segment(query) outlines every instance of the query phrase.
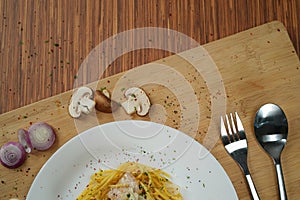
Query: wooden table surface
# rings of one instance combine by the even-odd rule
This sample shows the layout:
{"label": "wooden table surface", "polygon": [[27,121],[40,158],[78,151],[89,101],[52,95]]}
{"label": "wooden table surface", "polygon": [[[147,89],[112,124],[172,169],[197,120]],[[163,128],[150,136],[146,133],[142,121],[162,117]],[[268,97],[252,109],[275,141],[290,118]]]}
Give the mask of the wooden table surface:
{"label": "wooden table surface", "polygon": [[[117,33],[136,28],[151,27],[159,27],[172,29],[185,34],[201,44],[206,44],[239,32],[277,19],[285,25],[298,57],[300,52],[299,39],[300,20],[297,12],[300,8],[300,2],[296,0],[286,1],[186,1],[149,1],[141,3],[133,1],[8,1],[1,0],[0,9],[1,14],[0,67],[1,86],[0,113],[4,113],[72,89],[74,83],[78,78],[78,71],[82,63],[94,47]],[[101,77],[108,77],[117,73],[126,71],[140,65],[172,55],[172,53],[167,51],[150,49],[139,49],[125,54],[115,60],[103,73]],[[233,179],[236,189],[242,189],[238,193],[240,199],[250,199],[244,180],[237,181],[241,174],[235,175],[231,172],[227,171]],[[254,106],[254,102],[246,102],[242,99],[232,99],[240,107],[245,106],[244,116],[248,122],[252,116],[245,116],[250,105]],[[221,162],[227,170],[232,167],[236,167],[235,163],[230,159],[217,155]],[[264,197],[274,197],[274,194],[266,194],[275,189],[276,183],[272,187],[260,188]],[[6,192],[4,198],[8,198],[7,194],[23,199],[23,189],[18,197],[18,191]],[[293,191],[292,197],[300,197],[296,192],[295,185],[290,186],[289,191]],[[289,107],[289,111],[298,112],[292,110],[299,107],[295,104]],[[261,151],[255,151],[251,154],[253,159]],[[215,53],[218,49],[211,45],[210,50]],[[295,149],[295,143],[291,143],[289,150]],[[45,158],[40,158],[42,163],[50,155],[46,153]],[[254,176],[257,180],[263,174],[258,173]],[[218,152],[222,148],[219,144],[214,153]],[[300,121],[294,116],[292,124]],[[1,190],[7,183],[1,181]],[[3,121],[2,128],[10,122]],[[12,136],[4,136],[3,142]],[[287,175],[292,180],[292,172]],[[259,157],[260,161],[267,157]],[[175,45],[175,50],[181,48]],[[228,73],[223,68],[222,73]],[[294,166],[299,166],[297,160]],[[284,101],[280,97],[277,101]],[[291,159],[290,154],[286,161]],[[286,82],[286,77],[281,80]],[[227,65],[221,61],[221,65]],[[246,91],[238,91],[244,94]],[[273,96],[267,92],[267,96]],[[254,140],[250,138],[252,145]],[[293,183],[299,184],[299,180]],[[256,84],[257,89],[261,88]],[[294,75],[294,80],[298,75]],[[11,116],[9,114],[1,116]],[[235,173],[239,169],[235,168]],[[254,161],[254,165],[258,163]]]}

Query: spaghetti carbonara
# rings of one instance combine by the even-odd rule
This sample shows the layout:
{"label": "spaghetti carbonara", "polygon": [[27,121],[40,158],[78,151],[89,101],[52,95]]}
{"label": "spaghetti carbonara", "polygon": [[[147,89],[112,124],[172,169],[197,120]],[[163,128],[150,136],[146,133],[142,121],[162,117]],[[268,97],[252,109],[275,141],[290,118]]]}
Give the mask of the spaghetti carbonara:
{"label": "spaghetti carbonara", "polygon": [[180,193],[178,186],[173,183],[169,180],[170,175],[160,169],[156,169],[148,166],[137,163],[132,162],[128,162],[121,165],[115,170],[101,170],[92,175],[90,181],[88,185],[85,189],[77,198],[77,200],[179,200],[183,199]]}

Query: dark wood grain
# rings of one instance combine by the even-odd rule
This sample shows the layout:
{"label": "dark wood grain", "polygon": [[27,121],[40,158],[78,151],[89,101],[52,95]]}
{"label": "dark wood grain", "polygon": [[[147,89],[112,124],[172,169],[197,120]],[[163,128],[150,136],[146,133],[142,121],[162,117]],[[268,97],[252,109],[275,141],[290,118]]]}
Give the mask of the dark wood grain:
{"label": "dark wood grain", "polygon": [[[271,100],[281,106],[286,113],[289,123],[289,129],[288,144],[285,148],[281,157],[286,187],[289,199],[299,199],[300,171],[300,157],[295,156],[299,152],[300,135],[296,133],[300,128],[299,103],[300,91],[300,63],[286,30],[282,23],[274,21],[211,43],[205,44],[204,47],[208,54],[200,47],[191,49],[180,54],[172,56],[97,81],[97,88],[106,87],[109,91],[113,91],[113,98],[118,102],[122,102],[123,91],[127,87],[139,85],[143,82],[142,86],[149,95],[152,105],[149,115],[142,117],[132,114],[131,119],[157,122],[181,130],[209,149],[225,170],[233,184],[240,200],[247,200],[251,198],[247,184],[239,167],[226,152],[219,137],[219,127],[210,124],[219,124],[219,118],[225,108],[228,112],[235,110],[239,113],[247,134],[248,150],[248,164],[255,184],[261,199],[279,199],[275,170],[272,161],[259,145],[256,140],[253,131],[253,119],[259,106]],[[0,165],[0,199],[7,199],[15,197],[19,199],[25,199],[33,182],[41,168],[54,152],[60,153],[56,151],[68,141],[89,128],[113,121],[128,119],[123,109],[118,109],[112,114],[100,112],[94,112],[74,120],[67,111],[68,105],[73,91],[69,91],[0,115],[0,144],[17,140],[17,129],[22,128],[27,129],[32,123],[41,121],[49,123],[56,131],[57,138],[53,147],[46,151],[33,151],[28,157],[23,165],[16,169],[9,169]],[[96,170],[99,164],[111,163],[109,154],[126,160],[137,159],[139,155],[129,155],[122,153],[109,153],[104,155],[98,158],[93,165],[89,157],[83,157],[67,163],[74,177],[79,177],[74,188],[74,179],[63,177],[68,189],[52,190],[53,199],[72,199],[89,182],[80,178],[83,170],[87,167]],[[186,192],[190,191],[189,183],[198,183],[197,189],[208,195],[211,188],[222,199],[224,191],[216,191],[215,182],[207,181],[202,174],[196,182],[186,180],[184,175],[177,184],[182,188],[186,188]],[[219,79],[212,70],[215,68],[214,62],[217,66],[226,90],[226,106],[222,99],[222,85],[214,89],[214,85]],[[201,157],[201,170],[211,170],[211,166],[205,164]],[[196,166],[192,166],[188,163],[185,173],[190,174]],[[52,167],[54,177],[59,176],[61,171]],[[37,185],[37,190],[45,191],[47,185]],[[193,129],[199,119],[198,130]],[[169,157],[157,160],[158,164]],[[83,142],[82,145],[89,149],[89,145]],[[154,160],[150,159],[150,165],[155,164]],[[192,99],[191,94],[195,94],[196,99]],[[216,171],[212,169],[211,173],[216,175]],[[193,159],[197,159],[197,155],[192,155]],[[85,178],[90,173],[86,171]],[[185,86],[192,87],[191,91]],[[209,58],[213,58],[213,64]],[[140,156],[144,156],[143,150]],[[211,176],[206,177],[211,180]]]}
{"label": "dark wood grain", "polygon": [[[299,41],[300,17],[297,13],[300,9],[300,0],[294,0],[269,0],[265,1],[253,0],[204,0],[160,1],[156,0],[146,1],[131,1],[65,0],[53,1],[35,0],[0,0],[0,75],[1,82],[0,91],[0,114],[60,93],[72,89],[79,68],[82,62],[91,50],[101,42],[115,34],[131,29],[145,27],[160,27],[169,28],[183,33],[202,44],[208,43],[273,20],[279,20],[285,25],[298,55],[300,51]],[[121,72],[142,64],[168,56],[170,52],[152,49],[148,50],[142,49],[124,55],[113,62],[103,75],[107,76]]]}

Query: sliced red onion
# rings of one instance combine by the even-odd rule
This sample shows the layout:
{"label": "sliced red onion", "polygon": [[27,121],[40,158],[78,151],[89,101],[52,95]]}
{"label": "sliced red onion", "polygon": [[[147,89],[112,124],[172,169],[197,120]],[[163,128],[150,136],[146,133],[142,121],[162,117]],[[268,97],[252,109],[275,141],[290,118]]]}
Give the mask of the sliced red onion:
{"label": "sliced red onion", "polygon": [[32,149],[33,149],[32,144],[29,137],[29,133],[25,130],[23,129],[19,129],[18,132],[18,139],[20,144],[22,144],[25,149],[25,150],[27,153],[31,153]]}
{"label": "sliced red onion", "polygon": [[1,147],[0,152],[0,161],[3,166],[10,168],[16,168],[23,164],[26,158],[26,153],[24,148],[20,143],[16,142],[8,142]]}
{"label": "sliced red onion", "polygon": [[54,131],[51,126],[46,123],[42,122],[37,122],[39,123],[35,123],[29,127],[28,131],[29,137],[31,143],[33,148],[37,150],[46,150],[50,148],[53,144],[55,140],[56,136]]}

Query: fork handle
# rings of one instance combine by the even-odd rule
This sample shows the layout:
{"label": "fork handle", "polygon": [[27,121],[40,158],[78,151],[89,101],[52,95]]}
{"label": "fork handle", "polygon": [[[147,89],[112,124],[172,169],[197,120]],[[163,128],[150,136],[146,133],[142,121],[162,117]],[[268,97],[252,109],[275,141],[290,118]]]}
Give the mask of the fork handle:
{"label": "fork handle", "polygon": [[250,189],[252,195],[252,199],[254,200],[258,200],[260,199],[256,190],[255,186],[251,177],[250,174],[247,174],[246,177],[247,182]]}

